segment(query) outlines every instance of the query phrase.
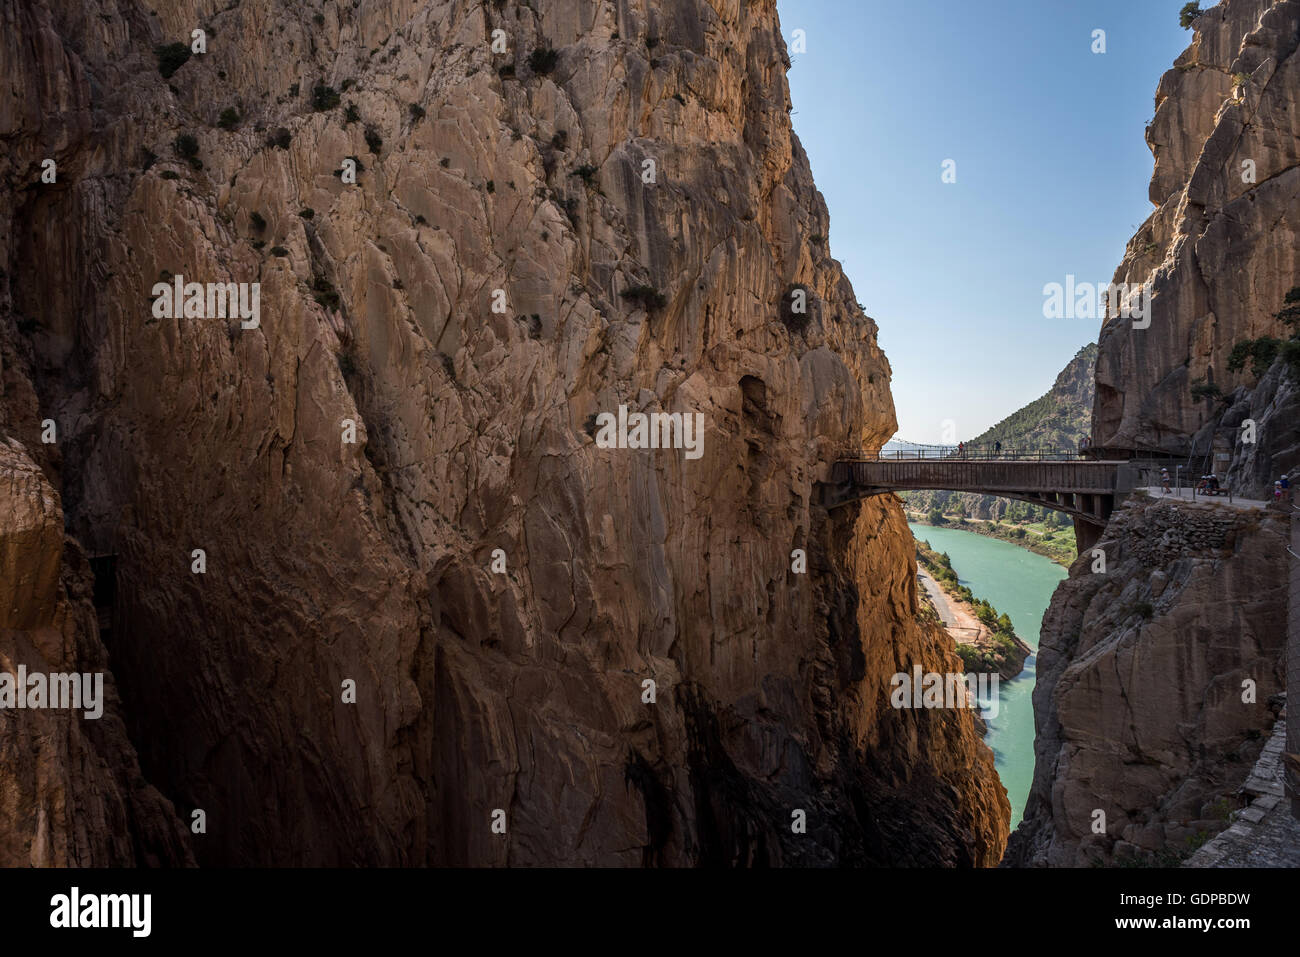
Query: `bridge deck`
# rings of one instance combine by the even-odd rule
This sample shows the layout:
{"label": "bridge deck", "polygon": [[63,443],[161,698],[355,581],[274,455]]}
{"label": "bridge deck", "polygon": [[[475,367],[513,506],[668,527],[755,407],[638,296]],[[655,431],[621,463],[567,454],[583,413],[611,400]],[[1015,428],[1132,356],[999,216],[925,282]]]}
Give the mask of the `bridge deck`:
{"label": "bridge deck", "polygon": [[833,483],[845,483],[863,491],[879,491],[917,489],[941,489],[989,494],[1009,493],[1098,494],[1114,494],[1120,461],[991,460],[971,459],[865,460],[838,461],[832,476]]}

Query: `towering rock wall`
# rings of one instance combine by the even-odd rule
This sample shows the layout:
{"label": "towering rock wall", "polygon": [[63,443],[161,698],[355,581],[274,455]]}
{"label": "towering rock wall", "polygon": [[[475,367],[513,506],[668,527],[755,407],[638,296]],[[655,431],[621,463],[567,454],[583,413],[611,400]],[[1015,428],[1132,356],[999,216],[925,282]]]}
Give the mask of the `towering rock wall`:
{"label": "towering rock wall", "polygon": [[1023,821],[1012,836],[1006,855],[1009,864],[1069,866],[1176,860],[1228,825],[1238,786],[1247,778],[1278,717],[1274,696],[1285,689],[1285,625],[1287,610],[1286,517],[1208,504],[1171,504],[1138,496],[1113,516],[1098,544],[1106,559],[1102,569],[1091,554],[1082,555],[1054,596],[1042,623],[1034,699],[1037,733],[1035,774]]}
{"label": "towering rock wall", "polygon": [[[1010,810],[969,711],[890,709],[889,676],[916,663],[936,672],[961,670],[949,639],[917,620],[911,537],[893,499],[822,512],[812,494],[841,446],[876,447],[895,431],[887,363],[839,265],[809,238],[827,235],[827,212],[790,125],[785,53],[773,2],[629,2],[177,2],[8,0],[0,33],[0,156],[4,428],[61,490],[70,533],[93,555],[116,555],[111,661],[142,770],[186,819],[203,808],[208,830],[189,839],[199,863],[370,864],[995,863]],[[619,409],[704,414],[704,454],[597,447],[595,417]],[[260,282],[260,322],[159,315],[150,300],[154,283],[177,275],[196,282]],[[154,50],[199,29],[208,46],[163,79]],[[169,822],[134,819],[142,834],[167,834]],[[123,862],[124,854],[102,847],[84,862]],[[792,311],[792,286],[807,292],[808,316]],[[40,183],[42,159],[57,161],[57,183]],[[45,418],[60,427],[55,446],[38,439]],[[807,574],[791,571],[794,550],[807,552]],[[37,785],[20,774],[9,786],[29,796]]]}
{"label": "towering rock wall", "polygon": [[[1228,823],[1228,814],[1276,718],[1276,692],[1285,689],[1285,624],[1288,606],[1285,519],[1267,511],[1153,502],[1138,495],[1113,516],[1100,543],[1103,567],[1093,552],[1079,557],[1044,618],[1034,699],[1037,729],[1035,777],[1023,822],[1011,838],[1005,862],[1027,866],[1177,860]],[[1278,364],[1262,376],[1227,371],[1228,354],[1238,340],[1289,334],[1275,316],[1300,275],[1300,5],[1295,0],[1226,0],[1195,19],[1192,43],[1161,81],[1147,138],[1156,158],[1150,196],[1158,208],[1131,241],[1114,281],[1153,284],[1150,326],[1121,317],[1107,321],[1100,336],[1093,421],[1094,442],[1105,446],[1164,449],[1189,456],[1192,470],[1217,468],[1238,494],[1262,494],[1277,473],[1300,466],[1300,396]],[[1192,399],[1191,386],[1215,384],[1227,398]],[[1254,418],[1257,442],[1242,442],[1244,419]]]}
{"label": "towering rock wall", "polygon": [[[1192,385],[1214,385],[1239,404],[1257,384],[1250,368],[1229,373],[1226,360],[1235,342],[1267,335],[1285,338],[1288,332],[1275,318],[1288,291],[1300,283],[1300,22],[1300,4],[1294,0],[1226,0],[1195,19],[1191,44],[1159,82],[1155,115],[1146,135],[1156,161],[1149,194],[1157,208],[1132,239],[1114,281],[1152,284],[1150,328],[1135,328],[1132,319],[1113,318],[1101,330],[1093,429],[1097,444],[1190,452],[1197,432],[1218,425],[1225,408],[1216,398],[1193,399]],[[1300,407],[1290,388],[1275,403],[1275,386],[1253,404],[1260,416],[1275,406],[1279,414],[1260,419],[1262,435],[1258,447],[1238,450],[1239,455],[1281,455],[1242,481],[1254,487],[1267,472],[1300,466],[1300,439],[1293,424]],[[1248,400],[1225,424],[1236,426],[1251,406]],[[1203,453],[1211,447],[1208,432],[1195,447]]]}

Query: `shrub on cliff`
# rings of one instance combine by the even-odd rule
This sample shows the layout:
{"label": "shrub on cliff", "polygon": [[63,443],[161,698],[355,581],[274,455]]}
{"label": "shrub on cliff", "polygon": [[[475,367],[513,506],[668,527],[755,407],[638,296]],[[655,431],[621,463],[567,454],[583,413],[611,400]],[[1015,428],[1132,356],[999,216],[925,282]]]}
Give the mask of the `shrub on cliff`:
{"label": "shrub on cliff", "polygon": [[791,333],[801,333],[806,329],[810,321],[810,311],[812,294],[806,285],[796,283],[788,286],[781,298],[779,307],[780,319]]}
{"label": "shrub on cliff", "polygon": [[318,112],[330,110],[338,106],[341,101],[340,94],[331,86],[317,83],[312,92],[311,103],[314,110]]}
{"label": "shrub on cliff", "polygon": [[154,48],[159,71],[163,78],[169,78],[182,66],[187,62],[191,55],[190,46],[180,42]]}
{"label": "shrub on cliff", "polygon": [[200,147],[197,139],[192,134],[182,133],[176,137],[173,143],[173,149],[177,156],[187,161],[193,169],[202,169],[203,165],[198,156]]}
{"label": "shrub on cliff", "polygon": [[1300,286],[1292,288],[1285,296],[1283,308],[1275,315],[1278,320],[1292,327],[1296,332],[1300,334]]}
{"label": "shrub on cliff", "polygon": [[1195,21],[1203,12],[1197,2],[1188,2],[1181,8],[1179,19],[1180,26],[1185,29],[1190,29]]}
{"label": "shrub on cliff", "polygon": [[547,75],[553,71],[558,62],[558,52],[549,47],[535,49],[528,58],[528,64],[533,73],[540,75]]}
{"label": "shrub on cliff", "polygon": [[221,113],[218,122],[218,126],[225,130],[230,131],[234,130],[240,121],[240,116],[238,110],[232,107],[227,107]]}
{"label": "shrub on cliff", "polygon": [[662,308],[666,304],[667,300],[665,296],[652,286],[642,284],[631,287],[620,294],[622,298],[640,304],[649,312]]}

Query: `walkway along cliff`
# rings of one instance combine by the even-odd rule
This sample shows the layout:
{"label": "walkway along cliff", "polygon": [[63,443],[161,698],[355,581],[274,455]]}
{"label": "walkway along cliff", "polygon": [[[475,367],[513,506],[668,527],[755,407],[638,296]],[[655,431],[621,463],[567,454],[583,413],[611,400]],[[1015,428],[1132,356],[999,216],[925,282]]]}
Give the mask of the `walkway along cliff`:
{"label": "walkway along cliff", "polygon": [[[100,726],[24,711],[3,715],[0,864],[887,864],[992,865],[1002,856],[1010,810],[970,710],[891,709],[889,676],[910,670],[961,671],[949,638],[918,619],[912,540],[897,502],[877,498],[827,512],[813,496],[842,447],[877,449],[895,430],[887,363],[840,267],[827,253],[828,214],[790,123],[786,54],[773,2],[499,3],[399,0],[379,4],[11,0],[0,5],[0,71],[14,89],[0,108],[0,434],[0,556],[5,572],[0,664],[108,671],[112,694]],[[634,413],[704,415],[703,452],[597,446],[594,423],[624,406]],[[178,276],[201,284],[259,283],[258,322],[150,302]],[[68,723],[47,748],[24,748],[49,720]]]}

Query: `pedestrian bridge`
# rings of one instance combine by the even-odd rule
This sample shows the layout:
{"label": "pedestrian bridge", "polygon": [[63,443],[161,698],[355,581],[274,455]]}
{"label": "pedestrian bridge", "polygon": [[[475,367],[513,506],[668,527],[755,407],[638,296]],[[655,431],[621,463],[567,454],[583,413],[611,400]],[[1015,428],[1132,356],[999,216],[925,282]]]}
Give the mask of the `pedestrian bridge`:
{"label": "pedestrian bridge", "polygon": [[872,495],[909,490],[947,490],[993,495],[1017,500],[1063,512],[1074,520],[1077,544],[1082,551],[1096,542],[1118,500],[1138,485],[1158,485],[1160,466],[1173,467],[1168,459],[1137,459],[1134,450],[1088,449],[1084,454],[1077,450],[1016,450],[923,448],[896,451],[870,452],[843,455],[833,467],[831,481],[822,486],[823,505],[833,509]]}

